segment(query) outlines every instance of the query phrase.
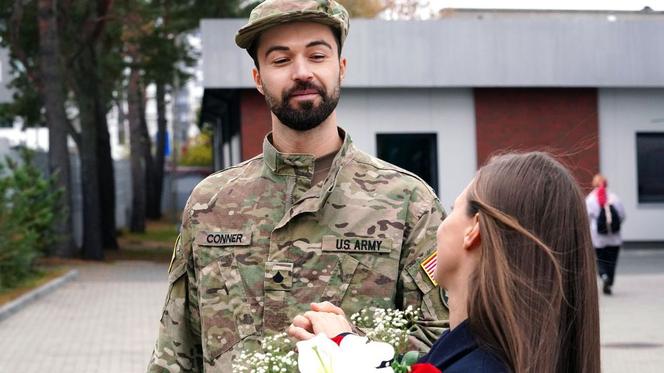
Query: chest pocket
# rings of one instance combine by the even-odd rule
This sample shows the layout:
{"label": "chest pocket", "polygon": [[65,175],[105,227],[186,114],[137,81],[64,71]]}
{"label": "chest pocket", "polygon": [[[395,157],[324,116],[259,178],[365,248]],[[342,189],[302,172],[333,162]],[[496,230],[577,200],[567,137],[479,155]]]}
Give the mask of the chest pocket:
{"label": "chest pocket", "polygon": [[199,287],[200,313],[203,343],[203,353],[206,360],[212,362],[222,354],[230,349],[243,339],[248,336],[256,333],[253,316],[247,298],[244,286],[232,248],[215,249],[221,254],[217,259],[212,261],[200,270],[199,279]]}
{"label": "chest pocket", "polygon": [[322,293],[320,301],[328,301],[334,304],[340,304],[347,291],[356,270],[359,264],[359,261],[349,255],[341,255],[337,265],[332,272],[326,285]]}
{"label": "chest pocket", "polygon": [[347,239],[330,236],[324,236],[322,240],[321,249],[324,256],[332,255],[337,257],[338,264],[332,272],[329,281],[321,295],[321,300],[339,304],[348,312],[354,312],[369,305],[385,308],[393,308],[396,295],[399,265],[399,248],[394,246],[393,240],[381,238],[372,239],[368,238]]}
{"label": "chest pocket", "polygon": [[353,274],[351,279],[346,284],[345,294],[340,300],[341,306],[349,315],[359,311],[363,308],[371,306],[382,308],[394,308],[397,291],[399,261],[386,255],[378,260],[372,257],[371,260],[363,260],[355,255],[351,256],[346,254],[360,263],[359,264]]}

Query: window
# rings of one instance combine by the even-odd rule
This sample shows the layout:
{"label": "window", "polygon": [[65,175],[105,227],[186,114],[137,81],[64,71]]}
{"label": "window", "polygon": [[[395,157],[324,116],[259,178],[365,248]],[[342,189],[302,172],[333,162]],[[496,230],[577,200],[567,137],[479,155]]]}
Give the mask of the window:
{"label": "window", "polygon": [[664,202],[664,132],[637,133],[636,137],[637,153],[638,194],[639,203]]}
{"label": "window", "polygon": [[438,193],[437,139],[436,133],[420,133],[416,134],[408,133],[399,133],[397,134],[377,134],[377,157],[414,173],[420,177],[432,187]]}

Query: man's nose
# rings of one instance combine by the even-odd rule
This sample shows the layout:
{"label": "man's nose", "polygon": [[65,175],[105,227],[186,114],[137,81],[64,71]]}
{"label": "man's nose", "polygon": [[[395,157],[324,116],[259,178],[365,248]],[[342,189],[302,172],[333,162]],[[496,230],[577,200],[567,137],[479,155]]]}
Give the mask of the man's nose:
{"label": "man's nose", "polygon": [[313,79],[313,73],[307,60],[302,57],[298,57],[300,58],[296,58],[293,64],[293,74],[292,79],[302,81],[309,81]]}

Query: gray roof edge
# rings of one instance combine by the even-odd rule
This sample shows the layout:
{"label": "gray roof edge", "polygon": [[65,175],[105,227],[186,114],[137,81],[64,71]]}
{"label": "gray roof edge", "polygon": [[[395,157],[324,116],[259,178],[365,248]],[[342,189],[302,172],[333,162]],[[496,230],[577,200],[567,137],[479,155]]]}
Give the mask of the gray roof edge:
{"label": "gray roof edge", "polygon": [[[408,21],[354,20],[344,52],[350,63],[344,86],[361,88],[396,87],[471,87],[490,86],[513,87],[632,87],[655,88],[664,86],[664,43],[658,42],[664,39],[664,22],[649,16],[623,22],[605,18],[577,19],[573,16],[553,17],[518,18],[509,22],[504,19],[491,19],[457,18],[450,22]],[[202,30],[204,87],[245,88],[254,87],[249,74],[253,64],[246,52],[236,46],[233,39],[237,28],[245,21],[236,19],[204,20]]]}

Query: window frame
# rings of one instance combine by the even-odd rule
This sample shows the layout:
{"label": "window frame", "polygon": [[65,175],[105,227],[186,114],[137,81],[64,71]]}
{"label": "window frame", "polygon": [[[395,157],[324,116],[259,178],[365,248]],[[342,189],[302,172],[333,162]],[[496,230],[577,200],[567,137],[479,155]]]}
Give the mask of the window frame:
{"label": "window frame", "polygon": [[426,141],[431,145],[429,149],[429,158],[431,163],[429,172],[431,176],[431,180],[426,180],[423,176],[416,173],[403,166],[395,165],[408,170],[421,178],[438,194],[440,185],[439,178],[439,165],[438,132],[375,132],[376,152],[377,157],[393,164],[390,159],[386,159],[382,157],[380,137],[399,137],[401,138],[410,137],[416,140],[421,139]]}
{"label": "window frame", "polygon": [[[641,166],[642,158],[646,155],[642,155],[643,152],[640,147],[641,142],[640,139],[655,138],[659,138],[661,142],[661,146],[664,152],[664,132],[660,131],[640,131],[635,133],[636,167],[636,182],[637,200],[639,204],[664,204],[664,188],[661,193],[656,194],[646,193],[642,191],[642,185],[645,184],[644,179],[642,183],[642,178],[645,179],[647,175],[643,175],[644,170],[642,168],[646,166]],[[662,182],[664,185],[664,172],[661,175]],[[664,170],[664,166],[662,166],[663,170]]]}

